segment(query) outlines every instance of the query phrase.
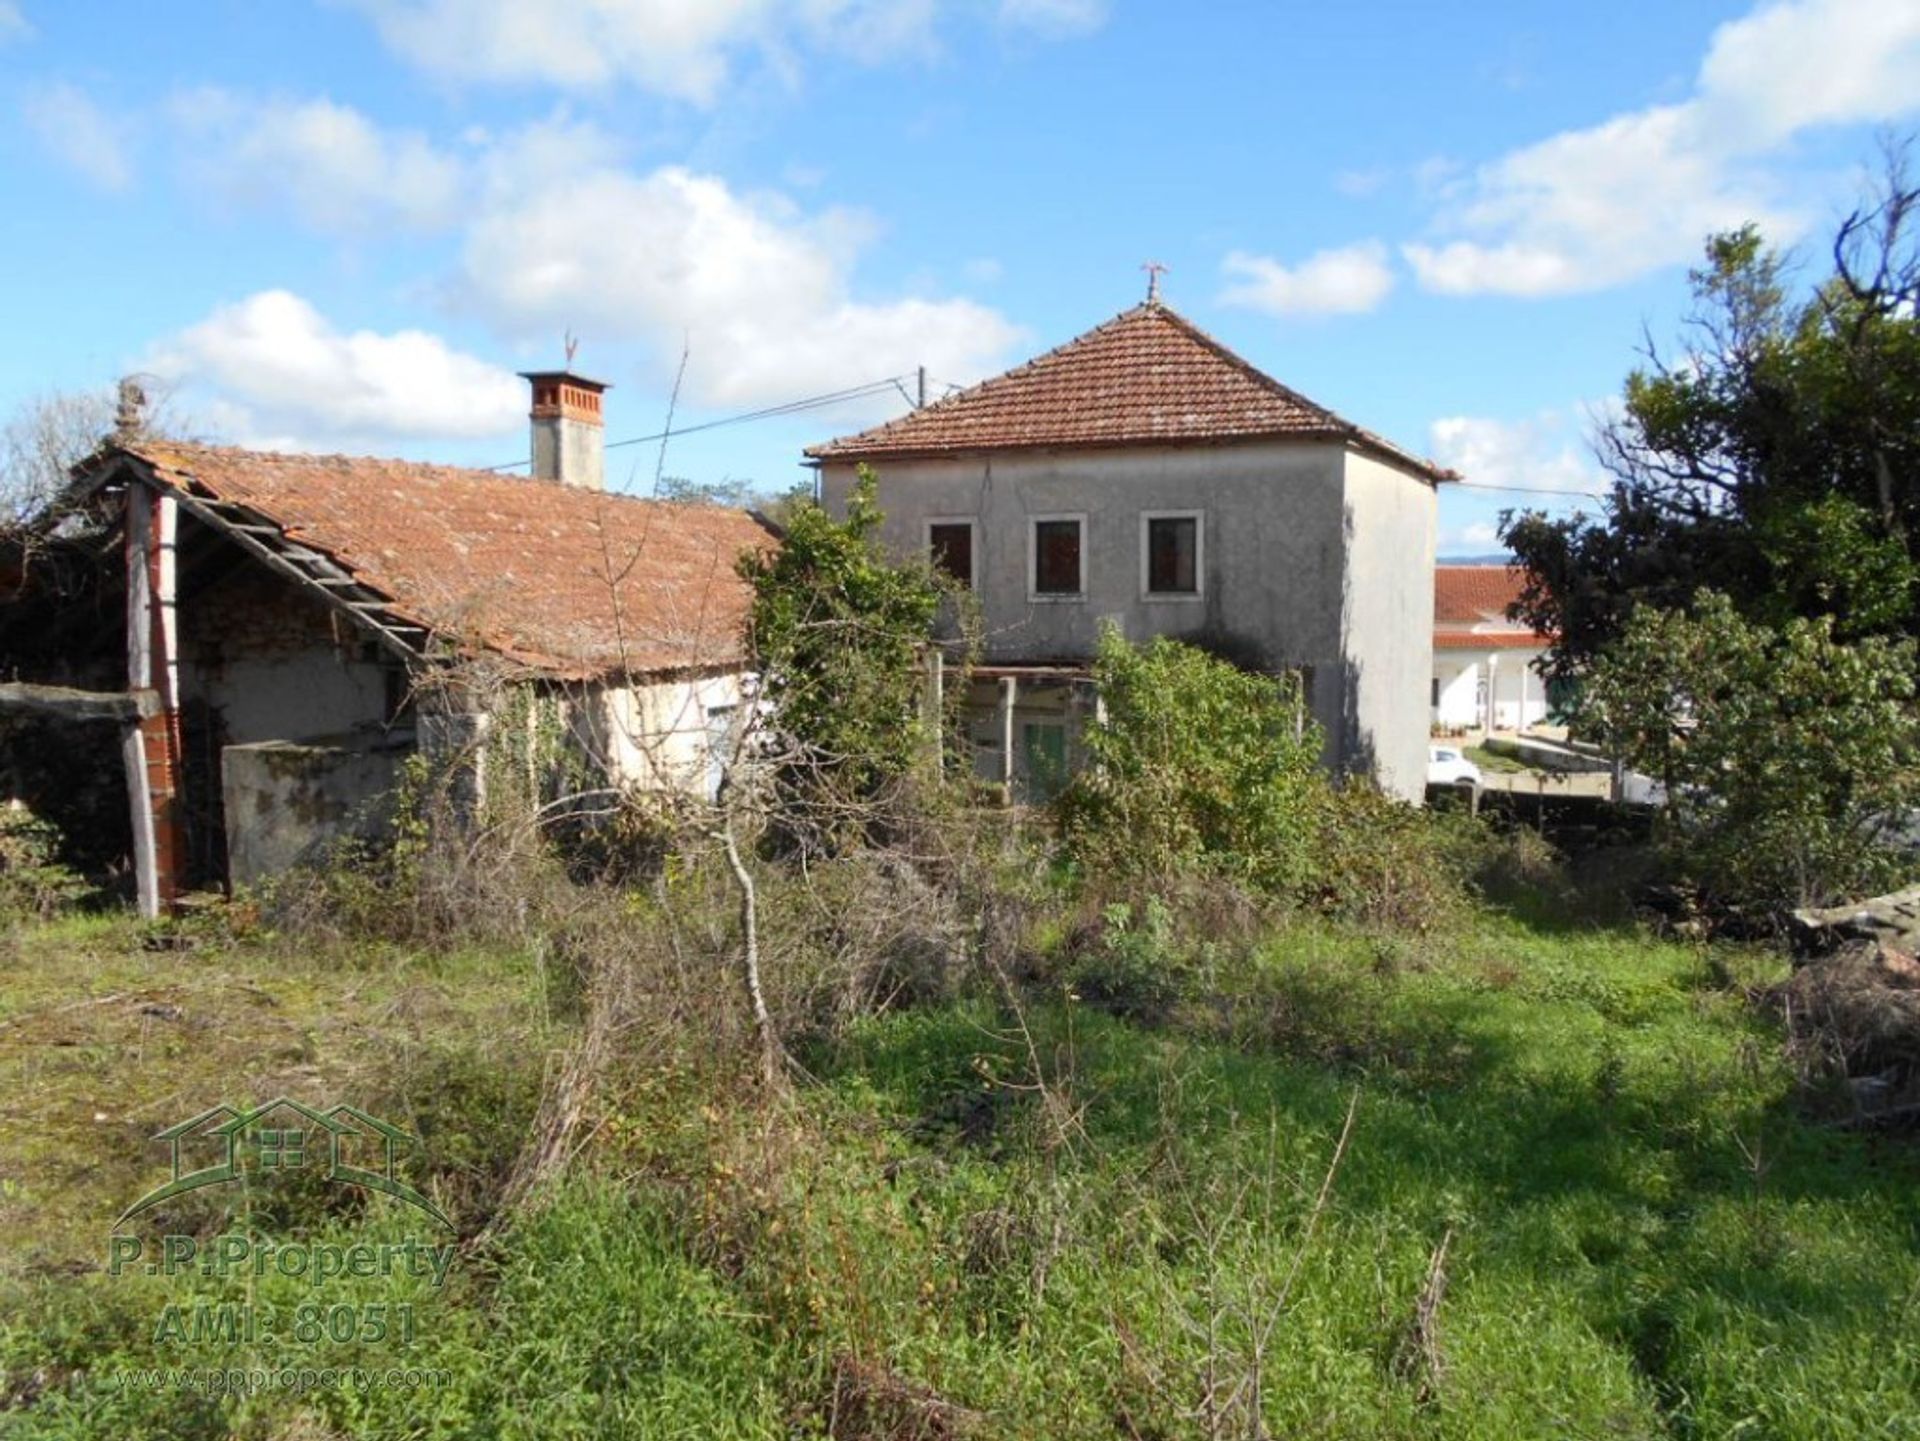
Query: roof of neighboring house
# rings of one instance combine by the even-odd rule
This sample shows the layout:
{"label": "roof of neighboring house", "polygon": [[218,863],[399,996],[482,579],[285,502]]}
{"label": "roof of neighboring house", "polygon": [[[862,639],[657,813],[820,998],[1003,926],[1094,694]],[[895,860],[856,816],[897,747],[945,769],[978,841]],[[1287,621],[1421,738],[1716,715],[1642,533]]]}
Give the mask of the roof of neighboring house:
{"label": "roof of neighboring house", "polygon": [[805,453],[818,461],[920,458],[993,450],[1213,443],[1279,438],[1344,441],[1433,483],[1458,477],[1327,410],[1268,376],[1170,309],[1151,300],[1014,369],[877,427],[811,447]]}
{"label": "roof of neighboring house", "polygon": [[113,447],[103,459],[136,461],[143,477],[197,501],[223,503],[214,520],[245,513],[264,521],[272,539],[322,554],[366,592],[391,602],[387,612],[458,643],[493,651],[523,666],[561,677],[715,669],[742,663],[751,590],[735,569],[741,552],[772,545],[771,531],[747,512],[705,505],[652,501],[514,476],[399,460],[280,453],[155,441]]}
{"label": "roof of neighboring house", "polygon": [[1435,650],[1542,650],[1550,644],[1549,638],[1529,630],[1499,632],[1436,628],[1433,643]]}
{"label": "roof of neighboring house", "polygon": [[1533,630],[1523,621],[1508,619],[1508,608],[1519,601],[1525,585],[1525,574],[1518,566],[1494,564],[1460,565],[1436,565],[1434,575],[1435,648],[1514,649],[1545,648],[1552,638]]}

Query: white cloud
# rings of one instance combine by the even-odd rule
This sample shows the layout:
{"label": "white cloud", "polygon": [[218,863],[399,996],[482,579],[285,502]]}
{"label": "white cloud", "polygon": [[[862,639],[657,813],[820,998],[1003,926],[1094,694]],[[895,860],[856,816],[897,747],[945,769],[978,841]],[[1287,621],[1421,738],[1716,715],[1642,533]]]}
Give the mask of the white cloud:
{"label": "white cloud", "polygon": [[1442,203],[1441,226],[1475,238],[1405,246],[1405,255],[1426,289],[1455,294],[1487,292],[1532,296],[1604,288],[1650,269],[1694,256],[1705,234],[1755,219],[1778,236],[1796,232],[1799,221],[1771,205],[1757,180],[1704,140],[1702,115],[1693,104],[1658,107],[1617,118],[1595,128],[1556,136],[1482,168]]}
{"label": "white cloud", "polygon": [[1443,528],[1439,537],[1438,550],[1440,555],[1484,554],[1503,550],[1497,523],[1482,520]]}
{"label": "white cloud", "polygon": [[1920,7],[1908,0],[1800,0],[1762,6],[1746,17],[1717,29],[1699,76],[1700,101],[1731,146],[1777,143],[1808,126],[1877,121],[1895,117],[1920,105]]}
{"label": "white cloud", "polygon": [[57,83],[29,91],[21,106],[25,120],[46,149],[97,187],[110,191],[123,190],[130,184],[133,172],[129,139],[122,124],[107,114],[87,94],[71,84]]}
{"label": "white cloud", "polygon": [[323,98],[300,101],[250,98],[214,87],[178,94],[168,106],[185,167],[196,182],[235,201],[290,211],[314,227],[337,232],[432,228],[453,219],[465,189],[461,163],[416,132],[385,132],[358,111]]}
{"label": "white cloud", "polygon": [[156,347],[146,367],[179,386],[190,407],[226,435],[244,443],[300,449],[416,438],[456,439],[510,434],[524,424],[525,385],[510,373],[450,348],[443,339],[420,330],[340,332],[306,300],[285,290],[269,290],[225,306]]}
{"label": "white cloud", "polygon": [[999,17],[1002,24],[1010,28],[1028,30],[1045,37],[1056,38],[1085,34],[1101,28],[1107,17],[1107,0],[1000,0]]}
{"label": "white cloud", "polygon": [[13,0],[0,0],[0,47],[31,38],[34,33],[33,28]]}
{"label": "white cloud", "polygon": [[249,100],[217,90],[178,97],[169,108],[196,179],[231,198],[285,209],[312,226],[332,230],[446,226],[459,232],[457,270],[441,292],[506,335],[551,344],[567,329],[598,345],[637,340],[670,369],[684,343],[692,347],[686,394],[694,402],[727,404],[781,401],[926,366],[945,381],[971,380],[999,366],[1019,334],[999,312],[969,300],[916,295],[872,300],[855,292],[853,273],[877,226],[861,212],[831,208],[809,213],[784,194],[735,192],[723,179],[672,166],[640,174],[621,165],[617,144],[592,124],[557,115],[501,135],[473,128],[458,149],[440,150],[415,133],[384,131],[358,112],[328,101]]}
{"label": "white cloud", "polygon": [[1387,262],[1385,247],[1376,240],[1322,251],[1291,267],[1270,258],[1236,251],[1223,260],[1222,272],[1236,281],[1221,292],[1221,302],[1278,316],[1366,312],[1380,305],[1392,288],[1395,276]]}
{"label": "white cloud", "polygon": [[1805,218],[1777,206],[1760,163],[1802,131],[1816,125],[1893,119],[1920,107],[1920,5],[1910,0],[1790,0],[1765,6],[1716,30],[1691,97],[1679,103],[1652,106],[1524,147],[1440,187],[1434,240],[1406,245],[1403,252],[1425,288],[1442,293],[1533,296],[1599,289],[1696,255],[1704,234],[1754,220],[1778,241],[1798,235]]}
{"label": "white cloud", "polygon": [[817,46],[847,55],[863,63],[874,65],[901,58],[928,57],[936,53],[935,26],[937,8],[935,0],[799,0],[800,35]]}
{"label": "white cloud", "polygon": [[[803,73],[798,54],[832,52],[868,64],[930,56],[938,51],[937,26],[945,0],[580,0],[564,5],[531,4],[524,0],[348,0],[370,16],[386,46],[421,69],[457,80],[546,84],[583,92],[627,85],[702,106],[715,103],[743,59],[763,58],[790,79]],[[1056,39],[1084,33],[1103,20],[1106,0],[999,0],[1000,20]]]}
{"label": "white cloud", "polygon": [[[843,55],[866,65],[933,56],[939,49],[938,27],[944,11],[967,13],[981,7],[952,0],[576,0],[563,6],[522,0],[346,0],[369,15],[386,46],[419,68],[456,80],[537,83],[585,91],[628,85],[702,106],[715,103],[744,60],[765,59],[776,73],[792,81],[805,71],[800,56],[818,52]],[[1053,39],[1071,39],[1097,29],[1106,19],[1107,0],[998,0],[991,13],[1002,27]]]}
{"label": "white cloud", "polygon": [[726,75],[728,50],[759,25],[767,8],[765,0],[588,0],[566,5],[532,5],[519,0],[358,0],[390,48],[422,69],[462,79],[544,82],[570,88],[601,88],[621,79],[662,94],[704,103],[711,100]]}
{"label": "white cloud", "polygon": [[1370,197],[1380,191],[1391,177],[1391,172],[1384,167],[1347,170],[1338,173],[1333,180],[1334,187],[1339,193],[1350,198],[1360,199]]}
{"label": "white cloud", "polygon": [[489,319],[518,335],[552,337],[568,327],[592,340],[635,339],[650,343],[661,357],[677,356],[684,338],[692,353],[686,381],[691,397],[704,403],[743,404],[784,400],[926,365],[943,379],[968,380],[998,366],[1019,334],[999,312],[964,299],[861,300],[850,292],[851,267],[874,228],[865,217],[841,210],[806,216],[779,196],[742,196],[718,178],[671,166],[644,175],[601,167],[551,178],[549,189],[500,186],[468,233],[463,256],[464,294]]}
{"label": "white cloud", "polygon": [[1607,480],[1562,411],[1546,411],[1528,419],[1514,420],[1461,416],[1438,419],[1430,427],[1430,452],[1440,465],[1458,471],[1468,487],[1509,488],[1515,492],[1514,505],[1525,504],[1524,492],[1556,492],[1572,496],[1591,495],[1604,490]]}

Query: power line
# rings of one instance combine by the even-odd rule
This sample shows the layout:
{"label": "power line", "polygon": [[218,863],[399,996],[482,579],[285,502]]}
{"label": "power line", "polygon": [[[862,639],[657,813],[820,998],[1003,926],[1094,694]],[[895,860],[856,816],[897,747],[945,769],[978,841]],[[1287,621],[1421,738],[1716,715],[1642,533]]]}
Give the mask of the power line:
{"label": "power line", "polygon": [[[877,395],[899,388],[908,376],[889,377],[844,389],[680,428],[669,427],[661,432],[607,443],[604,448],[609,450],[661,441],[732,425],[795,414]],[[482,467],[485,471],[499,471],[527,465],[529,460],[518,459]]]}
{"label": "power line", "polygon": [[1573,496],[1597,499],[1606,499],[1608,492],[1545,487],[1502,485],[1461,480],[1453,483],[1463,488],[1515,493],[1555,496]]}

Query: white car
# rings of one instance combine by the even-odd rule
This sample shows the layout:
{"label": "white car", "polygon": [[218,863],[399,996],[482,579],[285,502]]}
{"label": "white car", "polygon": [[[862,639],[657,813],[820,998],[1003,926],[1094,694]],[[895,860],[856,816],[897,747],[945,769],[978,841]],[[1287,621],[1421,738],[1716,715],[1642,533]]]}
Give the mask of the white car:
{"label": "white car", "polygon": [[1426,780],[1429,785],[1456,785],[1470,784],[1477,788],[1482,784],[1482,774],[1477,765],[1468,760],[1459,747],[1435,744],[1430,746]]}

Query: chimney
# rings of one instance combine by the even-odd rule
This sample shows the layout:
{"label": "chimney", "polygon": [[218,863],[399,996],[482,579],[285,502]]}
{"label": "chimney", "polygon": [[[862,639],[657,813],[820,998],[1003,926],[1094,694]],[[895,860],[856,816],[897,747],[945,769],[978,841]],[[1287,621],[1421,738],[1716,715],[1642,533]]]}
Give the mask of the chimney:
{"label": "chimney", "polygon": [[145,431],[145,409],[148,399],[145,390],[133,376],[121,378],[118,384],[114,439],[122,443],[131,443],[138,440]]}
{"label": "chimney", "polygon": [[601,397],[609,385],[566,370],[520,373],[531,384],[531,447],[533,479],[598,490],[604,489],[604,428]]}

